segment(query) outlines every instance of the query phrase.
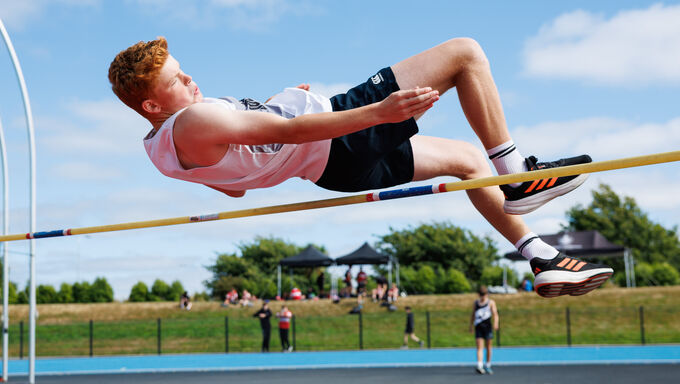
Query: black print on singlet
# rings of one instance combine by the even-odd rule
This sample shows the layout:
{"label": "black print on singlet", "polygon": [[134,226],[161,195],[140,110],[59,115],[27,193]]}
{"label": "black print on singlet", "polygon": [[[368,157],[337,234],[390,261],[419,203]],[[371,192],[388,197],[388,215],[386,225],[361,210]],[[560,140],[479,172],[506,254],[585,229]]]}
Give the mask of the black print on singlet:
{"label": "black print on singlet", "polygon": [[[249,145],[248,148],[254,153],[275,153],[281,150],[283,144],[265,144],[263,145]],[[245,107],[246,110],[269,112],[266,106],[258,101],[249,98],[245,98],[238,101]]]}
{"label": "black print on singlet", "polygon": [[265,111],[267,110],[266,106],[258,101],[249,98],[245,98],[240,100],[239,100],[246,110],[261,110]]}

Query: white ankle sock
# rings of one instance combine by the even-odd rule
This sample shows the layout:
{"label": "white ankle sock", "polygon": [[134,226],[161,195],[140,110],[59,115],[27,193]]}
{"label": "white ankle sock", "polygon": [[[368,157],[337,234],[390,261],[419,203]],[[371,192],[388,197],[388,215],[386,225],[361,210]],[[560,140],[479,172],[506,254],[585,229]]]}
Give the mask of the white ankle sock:
{"label": "white ankle sock", "polygon": [[515,244],[516,249],[529,261],[535,257],[543,259],[552,259],[560,253],[555,248],[549,245],[542,240],[535,234],[533,232],[529,232],[518,241]]}
{"label": "white ankle sock", "polygon": [[479,370],[480,368],[480,371],[483,367],[483,363],[480,361],[478,361],[477,366]]}
{"label": "white ankle sock", "polygon": [[[528,170],[526,166],[525,159],[516,148],[513,141],[511,140],[493,148],[487,150],[488,157],[491,160],[499,175],[502,175],[514,173],[524,172]],[[510,183],[510,187],[516,187],[522,184],[521,183]]]}

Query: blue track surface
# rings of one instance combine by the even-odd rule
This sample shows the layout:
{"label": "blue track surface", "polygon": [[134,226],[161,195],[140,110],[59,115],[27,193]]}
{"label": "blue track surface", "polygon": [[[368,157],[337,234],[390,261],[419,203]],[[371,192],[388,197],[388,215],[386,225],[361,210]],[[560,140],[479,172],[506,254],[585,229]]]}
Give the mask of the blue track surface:
{"label": "blue track surface", "polygon": [[[361,351],[274,353],[263,354],[255,353],[145,356],[133,356],[66,358],[42,358],[36,360],[36,374],[43,375],[162,372],[233,371],[275,369],[315,369],[348,368],[462,366],[473,366],[475,351],[469,348],[452,349],[381,350]],[[680,364],[680,345],[659,346],[541,347],[506,347],[494,349],[494,364],[498,366],[531,365],[606,364]],[[28,360],[10,360],[9,365],[9,376],[28,375]]]}

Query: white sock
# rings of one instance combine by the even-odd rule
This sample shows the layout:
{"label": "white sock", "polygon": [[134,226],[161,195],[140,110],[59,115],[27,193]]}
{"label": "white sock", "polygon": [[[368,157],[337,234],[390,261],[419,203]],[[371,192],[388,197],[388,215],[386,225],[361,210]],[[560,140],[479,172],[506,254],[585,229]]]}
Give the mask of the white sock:
{"label": "white sock", "polygon": [[491,367],[491,363],[490,362],[486,362],[485,365],[486,368],[490,368]]}
{"label": "white sock", "polygon": [[515,244],[516,249],[529,261],[535,257],[543,259],[552,259],[560,253],[555,248],[547,244],[534,233],[533,232],[529,232],[519,240]]}
{"label": "white sock", "polygon": [[480,361],[477,362],[478,369],[482,370],[481,369],[483,368],[483,363]]}
{"label": "white sock", "polygon": [[[520,153],[512,140],[507,142],[493,148],[487,150],[488,157],[491,160],[499,175],[524,172],[528,170],[526,166],[525,159]],[[510,183],[510,187],[518,187],[522,183]]]}

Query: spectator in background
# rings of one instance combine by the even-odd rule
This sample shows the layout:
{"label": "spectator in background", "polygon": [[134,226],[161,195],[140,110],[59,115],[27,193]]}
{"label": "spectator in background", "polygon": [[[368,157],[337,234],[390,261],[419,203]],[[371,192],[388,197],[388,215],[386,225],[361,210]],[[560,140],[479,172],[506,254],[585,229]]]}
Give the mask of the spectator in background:
{"label": "spectator in background", "polygon": [[[476,371],[481,374],[493,374],[491,367],[492,347],[493,331],[499,329],[499,317],[495,301],[489,298],[488,290],[486,286],[480,286],[478,291],[479,299],[475,300],[469,328],[471,333],[474,327],[477,351],[477,366]],[[487,356],[485,365],[482,364],[484,344],[486,345]],[[493,316],[493,328],[491,321]]]}
{"label": "spectator in background", "polygon": [[357,297],[362,297],[366,294],[367,274],[364,272],[362,267],[361,266],[356,278],[357,282]]}
{"label": "spectator in background", "polygon": [[395,285],[397,284],[391,284],[391,286],[387,293],[387,299],[389,303],[395,303],[397,300],[399,295],[399,291],[397,286]]}
{"label": "spectator in background", "polygon": [[292,300],[300,300],[304,297],[303,296],[299,288],[295,287],[293,288],[292,289],[289,298]]}
{"label": "spectator in background", "polygon": [[180,309],[188,310],[191,310],[192,306],[192,304],[190,300],[190,298],[187,291],[184,291],[182,295],[180,297],[180,305],[179,303]]}
{"label": "spectator in background", "polygon": [[249,306],[253,306],[252,299],[253,301],[253,297],[252,295],[248,290],[244,289],[242,292],[242,297],[240,301],[239,299],[239,303],[244,307]]}
{"label": "spectator in background", "polygon": [[525,277],[521,284],[521,289],[525,291],[529,292],[533,291],[533,284],[531,280],[529,278]]}
{"label": "spectator in background", "polygon": [[316,280],[317,289],[319,298],[323,298],[325,295],[324,289],[325,281],[325,271],[322,269],[320,269],[320,272]]}
{"label": "spectator in background", "polygon": [[289,341],[289,332],[291,320],[293,316],[292,312],[284,305],[281,309],[275,316],[279,319],[279,331],[282,349],[283,352],[292,352],[293,349]]}
{"label": "spectator in background", "polygon": [[270,320],[272,313],[268,306],[269,300],[264,300],[263,304],[261,309],[252,316],[259,318],[262,332],[262,345],[261,352],[269,352],[269,344],[271,332],[271,325]]}
{"label": "spectator in background", "polygon": [[226,295],[224,304],[227,305],[232,304],[234,305],[238,303],[239,296],[238,293],[235,288],[232,288]]}
{"label": "spectator in background", "polygon": [[413,340],[418,343],[421,348],[424,346],[424,342],[415,335],[414,328],[414,316],[409,305],[405,307],[406,315],[406,324],[402,349],[408,349],[408,342],[409,336]]}
{"label": "spectator in background", "polygon": [[350,265],[345,273],[344,281],[345,285],[341,294],[341,296],[345,297],[349,297],[351,296],[352,288],[352,282],[351,267]]}
{"label": "spectator in background", "polygon": [[372,292],[372,299],[375,303],[375,301],[382,301],[387,299],[386,295],[387,293],[387,279],[383,276],[377,276],[376,279],[377,286]]}

